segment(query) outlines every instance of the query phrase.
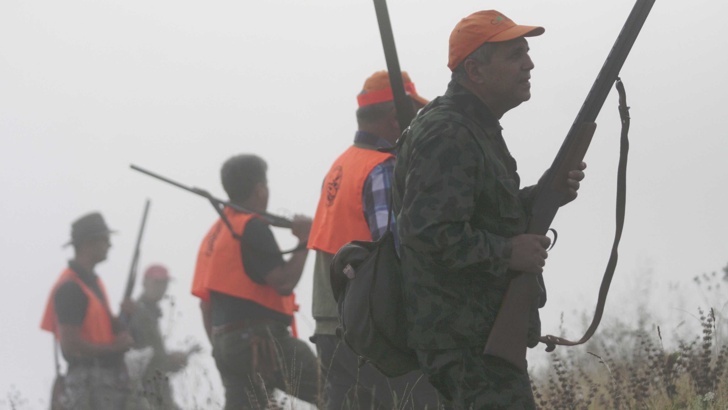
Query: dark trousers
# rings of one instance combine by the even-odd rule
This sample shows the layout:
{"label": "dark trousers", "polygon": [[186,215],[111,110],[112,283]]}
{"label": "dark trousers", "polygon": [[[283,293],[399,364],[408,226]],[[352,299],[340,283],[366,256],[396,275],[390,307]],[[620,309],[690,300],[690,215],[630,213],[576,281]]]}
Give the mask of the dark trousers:
{"label": "dark trousers", "polygon": [[321,409],[332,410],[408,409],[421,410],[428,409],[432,410],[438,409],[439,401],[437,392],[420,371],[409,373],[403,376],[395,378],[388,378],[383,375],[370,364],[366,364],[360,367],[357,355],[335,336],[323,335],[315,335],[315,340],[325,382],[324,393],[325,406]]}
{"label": "dark trousers", "polygon": [[454,410],[478,410],[482,409],[495,410],[530,410],[536,408],[528,374],[501,359],[483,354],[483,347],[474,348],[439,350],[418,350],[417,353],[421,368],[428,376],[430,381],[445,398],[452,401],[451,405]]}
{"label": "dark trousers", "polygon": [[277,389],[311,403],[316,403],[319,389],[319,366],[315,355],[306,343],[291,336],[286,325],[269,322],[212,335],[213,355],[225,389],[225,410],[266,409],[270,395]]}

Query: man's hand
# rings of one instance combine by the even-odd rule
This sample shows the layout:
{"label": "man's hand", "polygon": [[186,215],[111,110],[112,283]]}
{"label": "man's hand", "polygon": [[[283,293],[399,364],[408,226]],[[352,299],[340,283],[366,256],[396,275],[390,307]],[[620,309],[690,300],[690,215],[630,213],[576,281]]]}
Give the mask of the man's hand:
{"label": "man's hand", "polygon": [[110,350],[113,352],[125,352],[131,348],[134,344],[134,340],[128,332],[122,332],[117,334],[113,342],[110,346]]}
{"label": "man's hand", "polygon": [[128,317],[134,316],[133,315],[136,308],[136,305],[134,301],[130,299],[127,299],[123,300],[120,306],[120,310]]}
{"label": "man's hand", "polygon": [[509,265],[509,269],[520,272],[541,273],[545,265],[545,261],[548,256],[547,249],[551,243],[551,239],[546,236],[531,234],[522,234],[511,238],[512,251]]}
{"label": "man's hand", "polygon": [[580,187],[580,183],[585,177],[584,169],[586,169],[587,164],[583,161],[579,164],[578,169],[569,171],[567,175],[567,180],[568,194],[566,199],[562,206],[572,201],[576,198],[578,194],[577,192]]}
{"label": "man's hand", "polygon": [[292,226],[291,230],[293,235],[297,237],[301,242],[308,240],[309,235],[312,223],[312,218],[302,215],[296,214],[293,218],[292,222]]}
{"label": "man's hand", "polygon": [[182,369],[187,365],[188,361],[188,356],[186,352],[175,351],[170,353],[168,357],[169,357],[170,371],[176,372]]}
{"label": "man's hand", "polygon": [[198,353],[202,351],[202,347],[198,344],[196,343],[187,349],[186,354],[188,356],[192,355],[193,354]]}

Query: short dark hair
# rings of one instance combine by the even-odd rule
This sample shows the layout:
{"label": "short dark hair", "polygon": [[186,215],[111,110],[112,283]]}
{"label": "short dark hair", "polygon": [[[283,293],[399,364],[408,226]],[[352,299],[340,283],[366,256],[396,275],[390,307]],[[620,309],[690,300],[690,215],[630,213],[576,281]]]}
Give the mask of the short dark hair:
{"label": "short dark hair", "polygon": [[266,181],[267,164],[263,159],[256,155],[252,154],[241,154],[232,157],[225,161],[221,169],[221,178],[222,184],[228,196],[231,201],[243,201],[249,198],[257,184]]}
{"label": "short dark hair", "polygon": [[394,107],[394,101],[381,102],[383,103],[372,104],[361,107],[358,108],[356,112],[357,121],[359,124],[376,122],[386,117],[391,111]]}
{"label": "short dark hair", "polygon": [[458,82],[467,79],[467,75],[464,68],[465,62],[469,59],[473,59],[482,63],[487,64],[490,62],[493,53],[496,47],[496,43],[490,43],[486,42],[480,46],[463,60],[455,69],[452,73],[451,79]]}

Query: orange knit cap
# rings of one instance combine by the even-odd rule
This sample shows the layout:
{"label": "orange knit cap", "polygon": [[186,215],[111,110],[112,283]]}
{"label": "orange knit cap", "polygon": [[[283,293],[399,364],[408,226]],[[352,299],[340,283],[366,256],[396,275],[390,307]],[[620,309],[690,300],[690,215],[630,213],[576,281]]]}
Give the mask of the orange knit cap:
{"label": "orange knit cap", "polygon": [[449,57],[448,66],[452,72],[472,53],[486,42],[503,42],[522,37],[540,36],[546,30],[542,27],[518,25],[498,11],[491,10],[476,12],[462,19],[455,27],[451,34],[449,41]]}
{"label": "orange knit cap", "polygon": [[[358,106],[361,107],[391,101],[394,99],[389,77],[388,72],[384,70],[373,73],[365,82],[361,93],[357,96]],[[402,78],[406,94],[410,96],[418,105],[423,106],[430,102],[418,95],[414,84],[407,73],[403,71]]]}

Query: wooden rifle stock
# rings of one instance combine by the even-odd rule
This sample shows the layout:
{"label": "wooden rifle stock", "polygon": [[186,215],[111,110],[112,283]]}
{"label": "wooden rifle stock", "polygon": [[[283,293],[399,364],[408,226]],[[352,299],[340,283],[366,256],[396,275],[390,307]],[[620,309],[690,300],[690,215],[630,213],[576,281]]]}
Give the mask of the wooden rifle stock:
{"label": "wooden rifle stock", "polygon": [[[547,233],[559,207],[563,204],[567,192],[566,175],[571,170],[575,170],[584,157],[596,127],[595,121],[613,84],[616,80],[623,65],[653,5],[656,0],[637,0],[591,89],[549,170],[539,183],[536,189],[527,233],[543,235]],[[526,367],[527,336],[531,312],[535,308],[540,286],[538,274],[519,273],[511,281],[507,290],[485,347],[484,353],[504,359],[524,371]]]}
{"label": "wooden rifle stock", "polygon": [[[484,351],[486,354],[499,357],[515,365],[522,370],[526,370],[527,333],[529,325],[530,313],[535,307],[541,286],[536,274],[530,273],[519,273],[511,280],[492,329]],[[541,200],[534,203],[532,210],[532,216],[527,233],[543,235],[548,231],[550,223],[568,190],[566,182],[568,172],[577,168],[578,164],[582,161],[590,143],[596,127],[596,123],[583,123],[578,129],[577,137],[574,144],[570,146],[565,159],[556,170],[557,177],[551,180],[552,185],[547,189],[548,194],[543,196]]]}

